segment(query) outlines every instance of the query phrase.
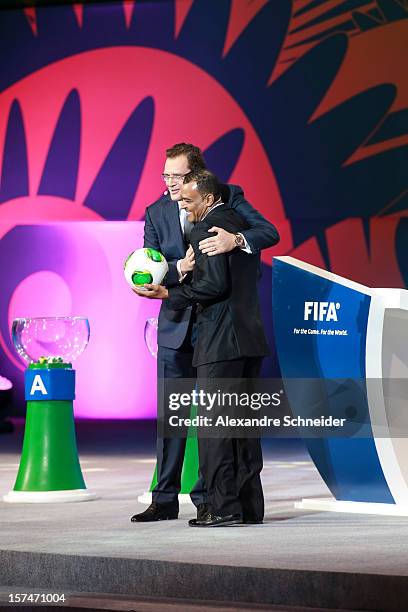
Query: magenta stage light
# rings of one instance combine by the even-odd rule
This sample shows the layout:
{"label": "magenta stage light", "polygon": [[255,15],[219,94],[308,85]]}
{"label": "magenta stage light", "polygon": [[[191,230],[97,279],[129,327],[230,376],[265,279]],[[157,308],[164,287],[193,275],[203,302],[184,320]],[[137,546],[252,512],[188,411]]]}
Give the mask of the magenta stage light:
{"label": "magenta stage light", "polygon": [[4,377],[0,375],[0,392],[8,391],[12,389],[13,387],[13,385],[11,381]]}

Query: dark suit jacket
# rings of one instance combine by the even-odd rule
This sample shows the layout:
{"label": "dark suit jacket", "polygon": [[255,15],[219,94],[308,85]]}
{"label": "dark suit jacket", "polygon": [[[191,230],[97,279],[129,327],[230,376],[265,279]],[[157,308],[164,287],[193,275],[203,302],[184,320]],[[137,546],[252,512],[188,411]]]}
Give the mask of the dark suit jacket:
{"label": "dark suit jacket", "polygon": [[233,233],[244,232],[249,226],[234,210],[223,205],[217,207],[206,216],[204,220],[196,224],[189,238],[195,253],[195,263],[191,283],[170,288],[167,302],[174,311],[183,311],[188,305],[197,304],[197,335],[193,360],[193,366],[246,357],[262,357],[269,353],[260,312],[257,287],[260,274],[259,255],[247,254],[236,248],[229,253],[209,257],[198,249],[199,241],[208,236],[208,229],[215,225]]}
{"label": "dark suit jacket", "polygon": [[[178,276],[176,265],[178,260],[184,258],[187,246],[184,240],[180,224],[178,202],[172,201],[168,195],[164,195],[146,209],[144,236],[144,246],[157,249],[164,255],[169,265],[169,271],[163,283],[169,288],[179,285]],[[236,211],[247,223],[247,228],[242,232],[246,239],[253,253],[258,253],[262,250],[276,244],[279,240],[279,235],[275,227],[248,203],[241,188],[235,185],[222,185],[222,199],[228,206]],[[176,349],[180,347],[185,339],[191,316],[192,308],[189,304],[185,309],[175,311],[165,300],[161,308],[159,318],[158,341],[160,346]],[[183,284],[190,281],[188,277]]]}

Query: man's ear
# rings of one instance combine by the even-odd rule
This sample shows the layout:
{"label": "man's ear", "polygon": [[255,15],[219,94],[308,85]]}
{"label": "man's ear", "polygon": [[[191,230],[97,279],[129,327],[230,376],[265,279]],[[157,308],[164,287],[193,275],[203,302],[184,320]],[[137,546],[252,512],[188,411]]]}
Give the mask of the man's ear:
{"label": "man's ear", "polygon": [[214,204],[215,200],[214,195],[212,194],[207,194],[206,198],[206,202],[207,206],[212,206]]}

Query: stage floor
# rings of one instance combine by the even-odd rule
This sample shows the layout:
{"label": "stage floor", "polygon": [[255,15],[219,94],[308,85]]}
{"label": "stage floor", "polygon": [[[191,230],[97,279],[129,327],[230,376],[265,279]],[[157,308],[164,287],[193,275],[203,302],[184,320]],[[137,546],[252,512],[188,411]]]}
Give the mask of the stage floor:
{"label": "stage floor", "polygon": [[[130,523],[130,516],[146,507],[137,502],[137,497],[148,488],[154,468],[154,431],[149,424],[78,424],[78,433],[81,462],[87,486],[100,497],[93,502],[62,504],[0,504],[0,584],[10,586],[22,585],[63,592],[97,592],[146,597],[173,597],[182,599],[283,604],[293,606],[371,610],[408,610],[408,518],[397,517],[314,513],[294,510],[294,502],[304,497],[331,497],[300,441],[265,441],[263,480],[266,503],[266,519],[263,525],[225,527],[213,529],[191,529],[186,522],[196,514],[191,504],[181,505],[179,520],[145,524]],[[20,427],[16,434],[0,437],[0,493],[5,495],[13,486],[18,466],[21,432]]]}

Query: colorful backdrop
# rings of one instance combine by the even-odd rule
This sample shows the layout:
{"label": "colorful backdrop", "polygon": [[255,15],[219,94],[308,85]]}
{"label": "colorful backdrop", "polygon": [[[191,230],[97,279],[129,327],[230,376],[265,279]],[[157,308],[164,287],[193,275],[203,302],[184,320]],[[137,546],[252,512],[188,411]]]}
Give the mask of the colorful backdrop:
{"label": "colorful backdrop", "polygon": [[[180,141],[193,142],[203,148],[208,165],[223,181],[240,184],[253,205],[280,228],[280,245],[263,253],[262,306],[272,346],[271,256],[289,254],[368,285],[404,287],[408,284],[408,82],[406,66],[408,47],[407,0],[161,0],[96,3],[0,10],[0,39],[2,62],[0,78],[0,372],[12,379],[17,388],[15,412],[22,411],[21,390],[23,368],[14,353],[10,337],[10,323],[15,316],[86,314],[91,322],[91,344],[78,363],[77,416],[135,418],[155,415],[155,363],[143,345],[144,320],[157,312],[157,304],[143,303],[125,286],[121,263],[126,253],[141,245],[144,209],[164,191],[160,179],[166,147]],[[274,352],[265,363],[264,374],[277,374]]]}

